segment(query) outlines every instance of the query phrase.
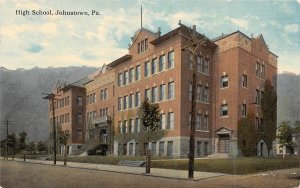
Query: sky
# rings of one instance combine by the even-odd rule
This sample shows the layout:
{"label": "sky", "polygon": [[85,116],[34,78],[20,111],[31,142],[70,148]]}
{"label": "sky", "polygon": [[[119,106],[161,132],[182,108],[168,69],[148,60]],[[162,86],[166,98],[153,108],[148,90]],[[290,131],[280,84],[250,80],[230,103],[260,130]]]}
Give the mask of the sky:
{"label": "sky", "polygon": [[[13,70],[19,68],[30,69],[37,66],[42,67],[91,66],[100,67],[128,53],[128,46],[135,31],[140,28],[140,7],[143,6],[143,27],[156,32],[159,26],[163,35],[178,26],[178,20],[188,26],[197,25],[197,31],[212,39],[221,35],[231,33],[238,30],[249,36],[262,34],[270,50],[278,56],[278,72],[287,71],[300,74],[300,0],[264,0],[221,0],[217,1],[195,0],[162,0],[158,1],[128,0],[79,0],[75,1],[67,0],[17,0],[0,0],[0,66]],[[41,15],[16,15],[16,10],[35,10],[50,11],[54,14],[57,10],[74,11],[87,11],[91,16]],[[100,15],[91,15],[92,10],[98,11]]]}

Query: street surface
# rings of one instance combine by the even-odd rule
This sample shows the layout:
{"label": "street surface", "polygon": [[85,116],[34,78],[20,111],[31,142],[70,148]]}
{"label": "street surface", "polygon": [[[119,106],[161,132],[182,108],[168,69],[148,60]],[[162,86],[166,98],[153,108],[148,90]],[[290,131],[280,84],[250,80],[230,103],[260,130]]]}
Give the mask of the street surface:
{"label": "street surface", "polygon": [[229,175],[209,178],[196,181],[148,176],[124,173],[100,171],[93,169],[87,169],[73,168],[61,166],[57,166],[42,164],[25,163],[21,162],[0,160],[0,185],[4,188],[13,188],[17,187],[24,188],[50,188],[54,187],[73,188],[92,188],[96,187],[109,188],[120,188],[124,187],[133,188],[148,188],[153,187],[157,188],[161,187],[166,188],[182,188],[187,187],[191,188],[208,187],[206,188],[218,187],[227,188],[232,187],[237,188],[254,187],[291,188],[298,187],[300,182],[300,169],[291,169],[272,171],[258,174],[240,175]]}

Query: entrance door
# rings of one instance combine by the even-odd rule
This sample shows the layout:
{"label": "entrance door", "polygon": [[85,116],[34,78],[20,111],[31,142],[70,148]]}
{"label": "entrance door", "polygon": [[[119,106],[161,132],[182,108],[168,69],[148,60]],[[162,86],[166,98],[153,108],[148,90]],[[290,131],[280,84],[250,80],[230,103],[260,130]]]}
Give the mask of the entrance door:
{"label": "entrance door", "polygon": [[230,139],[229,135],[225,134],[227,135],[219,135],[219,153],[229,153],[230,143]]}

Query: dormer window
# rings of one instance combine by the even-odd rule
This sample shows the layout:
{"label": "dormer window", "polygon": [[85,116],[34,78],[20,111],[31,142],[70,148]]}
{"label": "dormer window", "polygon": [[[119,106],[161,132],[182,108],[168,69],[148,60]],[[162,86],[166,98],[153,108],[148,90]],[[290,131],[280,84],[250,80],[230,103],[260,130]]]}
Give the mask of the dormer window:
{"label": "dormer window", "polygon": [[145,39],[138,43],[137,50],[138,54],[139,54],[147,50],[148,50],[148,38]]}

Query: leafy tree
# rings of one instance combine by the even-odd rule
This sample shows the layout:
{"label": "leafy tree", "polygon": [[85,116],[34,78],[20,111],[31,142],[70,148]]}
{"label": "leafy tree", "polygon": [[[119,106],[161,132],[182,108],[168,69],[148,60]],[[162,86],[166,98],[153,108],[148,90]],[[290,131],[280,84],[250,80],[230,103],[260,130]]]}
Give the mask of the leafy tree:
{"label": "leafy tree", "polygon": [[289,147],[290,145],[291,147],[292,141],[293,128],[290,126],[290,122],[284,121],[283,123],[282,121],[278,129],[278,134],[277,138],[278,138],[280,144],[285,144]]}
{"label": "leafy tree", "polygon": [[277,119],[277,96],[276,92],[273,87],[270,80],[266,80],[265,82],[264,93],[262,96],[262,104],[261,108],[264,121],[264,131],[265,129],[264,136],[264,140],[268,149],[268,154],[270,157],[270,151],[272,150],[273,142],[276,138],[276,133],[277,127],[276,123]]}
{"label": "leafy tree", "polygon": [[20,134],[19,132],[18,144],[20,152],[21,151],[26,149],[26,142],[28,138],[27,137],[27,133],[25,132],[21,132]]}
{"label": "leafy tree", "polygon": [[5,157],[4,158],[5,160],[6,150],[6,139],[2,140],[1,139],[0,145],[1,151],[1,155]]}
{"label": "leafy tree", "polygon": [[238,148],[243,152],[241,153],[245,156],[255,156],[256,154],[256,146],[258,138],[258,133],[256,129],[255,128],[255,116],[253,112],[249,112],[246,117],[246,118],[240,120],[238,123],[237,137],[238,141]]}
{"label": "leafy tree", "polygon": [[36,150],[36,146],[35,142],[32,141],[28,143],[26,147],[26,149],[29,153],[30,151],[30,154],[33,154]]}
{"label": "leafy tree", "polygon": [[12,157],[14,161],[14,156],[16,153],[18,148],[17,147],[17,139],[15,133],[11,133],[13,134],[8,135],[8,147],[9,151],[12,156]]}
{"label": "leafy tree", "polygon": [[59,131],[59,135],[58,136],[60,144],[64,146],[64,165],[68,164],[67,163],[66,161],[67,157],[67,145],[70,135],[68,131]]}
{"label": "leafy tree", "polygon": [[[159,129],[160,117],[160,112],[159,114],[160,109],[158,104],[156,102],[155,104],[151,103],[146,97],[146,100],[142,103],[141,110],[141,116],[142,122],[148,133],[147,136],[148,144],[150,140],[150,133],[151,131],[155,131]],[[147,158],[146,173],[150,173],[150,162],[151,154],[148,146],[147,151]]]}
{"label": "leafy tree", "polygon": [[47,143],[42,141],[39,141],[37,144],[37,151],[40,153],[44,151],[47,151]]}
{"label": "leafy tree", "polygon": [[300,120],[296,120],[298,121],[295,121],[294,126],[294,130],[292,131],[296,134],[300,134]]}

